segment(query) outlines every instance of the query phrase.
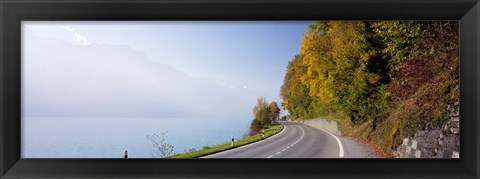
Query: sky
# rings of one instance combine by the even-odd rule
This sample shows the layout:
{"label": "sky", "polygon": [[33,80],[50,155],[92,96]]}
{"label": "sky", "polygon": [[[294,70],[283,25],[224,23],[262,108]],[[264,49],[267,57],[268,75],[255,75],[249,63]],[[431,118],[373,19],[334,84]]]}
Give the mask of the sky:
{"label": "sky", "polygon": [[96,117],[103,116],[130,117],[134,116],[163,117],[251,116],[251,110],[255,103],[255,99],[261,96],[266,97],[268,101],[281,101],[279,91],[282,84],[287,64],[299,51],[302,36],[310,22],[306,21],[155,21],[133,22],[68,22],[22,21],[23,115],[28,116],[40,117],[51,116],[89,116]]}

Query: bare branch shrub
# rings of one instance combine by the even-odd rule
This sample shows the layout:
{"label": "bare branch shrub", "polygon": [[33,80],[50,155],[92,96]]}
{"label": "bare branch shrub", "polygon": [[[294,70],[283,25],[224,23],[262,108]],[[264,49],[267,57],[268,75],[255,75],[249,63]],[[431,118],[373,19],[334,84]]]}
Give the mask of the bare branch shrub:
{"label": "bare branch shrub", "polygon": [[152,144],[153,149],[152,150],[154,154],[154,157],[163,158],[165,158],[172,155],[173,154],[174,146],[171,144],[166,142],[167,134],[166,136],[167,133],[162,131],[160,134],[147,135],[147,138]]}

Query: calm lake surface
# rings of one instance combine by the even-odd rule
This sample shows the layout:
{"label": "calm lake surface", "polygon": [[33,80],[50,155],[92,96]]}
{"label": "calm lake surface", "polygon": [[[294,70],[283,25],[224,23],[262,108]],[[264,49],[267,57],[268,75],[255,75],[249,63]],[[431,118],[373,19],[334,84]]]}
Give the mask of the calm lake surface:
{"label": "calm lake surface", "polygon": [[250,119],[246,118],[24,118],[22,121],[22,158],[123,158],[123,151],[128,150],[129,154],[129,158],[152,158],[154,154],[152,144],[147,138],[147,135],[160,134],[162,131],[167,132],[166,142],[174,145],[174,152],[179,153],[194,148],[201,148],[207,145],[212,145],[229,141],[233,134],[236,139],[248,134]]}

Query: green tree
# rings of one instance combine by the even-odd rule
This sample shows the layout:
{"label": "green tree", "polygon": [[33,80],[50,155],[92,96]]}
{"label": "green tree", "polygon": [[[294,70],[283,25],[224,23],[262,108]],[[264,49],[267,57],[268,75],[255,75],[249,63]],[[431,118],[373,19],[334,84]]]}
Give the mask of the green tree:
{"label": "green tree", "polygon": [[304,118],[308,116],[308,109],[313,97],[309,96],[309,90],[307,86],[301,82],[301,77],[305,74],[307,70],[307,66],[303,64],[303,55],[296,55],[287,65],[286,73],[283,84],[281,87],[280,94],[283,100],[282,103],[283,108],[289,112],[291,118],[295,119],[299,119]]}
{"label": "green tree", "polygon": [[416,21],[379,21],[377,22],[372,22],[371,25],[376,36],[380,38],[384,46],[381,52],[388,54],[391,58],[389,64],[393,73],[397,68],[398,64],[404,60],[409,60],[418,59],[420,55],[425,53],[421,49],[421,44],[419,43],[420,37],[426,34],[424,23]]}

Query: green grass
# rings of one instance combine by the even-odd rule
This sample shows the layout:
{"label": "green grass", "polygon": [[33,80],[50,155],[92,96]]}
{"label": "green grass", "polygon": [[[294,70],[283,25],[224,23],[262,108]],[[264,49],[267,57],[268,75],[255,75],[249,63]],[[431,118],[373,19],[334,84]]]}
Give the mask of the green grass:
{"label": "green grass", "polygon": [[275,123],[268,127],[265,131],[265,137],[263,137],[261,133],[251,136],[249,136],[234,142],[234,146],[232,147],[230,141],[220,144],[213,146],[205,146],[201,149],[195,150],[197,149],[192,149],[192,150],[185,153],[176,154],[172,156],[168,157],[169,158],[196,158],[215,153],[231,149],[238,147],[255,142],[265,139],[278,133],[283,130],[283,125],[279,123]]}

